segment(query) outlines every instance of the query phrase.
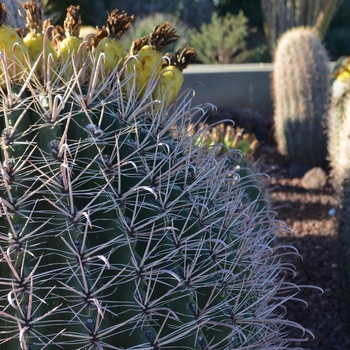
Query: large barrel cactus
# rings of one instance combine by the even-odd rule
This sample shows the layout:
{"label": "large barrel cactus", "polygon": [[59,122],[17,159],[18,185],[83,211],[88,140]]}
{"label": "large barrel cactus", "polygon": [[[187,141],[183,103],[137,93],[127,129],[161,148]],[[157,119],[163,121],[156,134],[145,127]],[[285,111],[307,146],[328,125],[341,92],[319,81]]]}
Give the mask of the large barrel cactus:
{"label": "large barrel cactus", "polygon": [[[187,134],[187,122],[200,108],[191,106],[191,91],[168,104],[153,98],[159,76],[150,79],[141,94],[137,91],[134,76],[128,63],[139,58],[129,56],[125,62],[104,76],[104,52],[96,56],[90,51],[84,62],[76,58],[89,43],[83,42],[81,47],[64,61],[54,64],[52,55],[43,55],[31,64],[28,53],[20,71],[13,75],[9,66],[11,58],[4,49],[0,54],[0,72],[3,83],[1,90],[1,153],[0,302],[0,350],[154,349],[285,349],[290,342],[285,332],[289,326],[299,327],[303,337],[305,329],[284,317],[284,304],[297,293],[297,287],[283,280],[288,267],[281,262],[282,251],[273,244],[275,235],[287,229],[250,189],[260,188],[257,174],[240,175],[224,155],[216,159],[215,153],[194,145],[193,136]],[[62,77],[69,64],[73,72],[71,79]]]}
{"label": "large barrel cactus", "polygon": [[279,40],[275,53],[273,75],[273,91],[275,131],[277,144],[281,153],[285,155],[290,162],[306,164],[313,166],[325,166],[327,152],[326,120],[330,102],[330,81],[329,60],[325,49],[314,29],[307,27],[297,27],[286,32]]}

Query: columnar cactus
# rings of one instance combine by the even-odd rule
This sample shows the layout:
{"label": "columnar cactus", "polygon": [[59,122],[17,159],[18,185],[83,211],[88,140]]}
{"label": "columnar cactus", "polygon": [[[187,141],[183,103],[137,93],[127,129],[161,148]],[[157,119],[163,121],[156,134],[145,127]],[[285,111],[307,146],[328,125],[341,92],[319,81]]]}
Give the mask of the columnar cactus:
{"label": "columnar cactus", "polygon": [[276,140],[281,153],[286,155],[290,162],[307,164],[314,166],[325,166],[327,150],[327,140],[325,130],[325,125],[330,102],[330,81],[329,60],[325,49],[314,30],[307,27],[299,27],[286,32],[279,40],[274,59],[273,82],[274,116]]}
{"label": "columnar cactus", "polygon": [[260,187],[257,175],[251,174],[240,177],[225,155],[216,160],[215,153],[196,146],[186,131],[190,116],[199,109],[191,106],[191,92],[169,105],[152,97],[159,77],[149,84],[141,97],[130,83],[134,78],[127,63],[100,79],[104,69],[103,56],[89,55],[78,70],[74,56],[67,58],[74,69],[73,78],[65,80],[57,69],[51,72],[49,59],[42,78],[37,72],[38,59],[17,78],[10,78],[2,52],[0,60],[6,86],[1,91],[1,136],[0,319],[0,345],[2,350],[102,349],[284,349],[290,344],[284,329],[289,326],[302,327],[284,318],[284,303],[295,295],[298,287],[284,282],[282,275],[288,267],[283,265],[279,248],[272,244],[275,235],[287,229],[258,199],[249,197],[249,189]]}
{"label": "columnar cactus", "polygon": [[296,0],[281,1],[277,0],[261,0],[261,6],[264,19],[264,29],[271,51],[274,52],[279,36],[291,28],[301,26],[314,26],[322,39],[325,35],[327,30],[335,14],[338,10],[342,3],[342,0],[335,0],[331,1],[327,0],[314,0],[312,1]]}

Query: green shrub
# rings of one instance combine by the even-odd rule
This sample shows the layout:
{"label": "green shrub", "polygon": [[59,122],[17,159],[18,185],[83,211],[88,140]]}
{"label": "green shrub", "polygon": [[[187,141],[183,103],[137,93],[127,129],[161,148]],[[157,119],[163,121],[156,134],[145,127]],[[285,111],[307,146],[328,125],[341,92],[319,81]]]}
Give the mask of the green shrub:
{"label": "green shrub", "polygon": [[194,29],[189,32],[189,38],[190,44],[196,48],[198,57],[202,62],[207,64],[218,63],[225,64],[233,62],[236,55],[246,48],[246,42],[245,40],[248,34],[247,19],[241,11],[238,15],[233,15],[228,13],[223,17],[219,17],[215,11],[212,15],[210,23],[202,25],[199,31]]}

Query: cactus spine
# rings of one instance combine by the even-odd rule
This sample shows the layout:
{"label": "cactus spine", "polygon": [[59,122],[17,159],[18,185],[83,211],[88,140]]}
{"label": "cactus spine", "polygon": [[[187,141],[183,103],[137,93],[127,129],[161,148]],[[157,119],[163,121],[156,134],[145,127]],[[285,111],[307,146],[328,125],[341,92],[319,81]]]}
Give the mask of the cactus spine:
{"label": "cactus spine", "polygon": [[290,162],[302,163],[314,166],[325,166],[327,151],[327,140],[325,132],[325,125],[330,102],[330,75],[328,63],[329,59],[324,47],[313,29],[306,27],[299,27],[286,32],[280,39],[274,56],[273,83],[274,115],[276,140],[280,152],[286,155]]}
{"label": "cactus spine", "polygon": [[[239,176],[226,155],[215,159],[215,151],[193,146],[194,139],[187,134],[187,118],[199,108],[191,108],[191,93],[178,101],[175,108],[152,98],[153,91],[149,91],[139,100],[125,93],[123,87],[135,78],[127,74],[127,63],[101,81],[98,76],[103,68],[103,60],[92,54],[77,69],[73,55],[67,58],[74,68],[73,76],[66,81],[58,70],[43,69],[45,77],[37,76],[36,65],[23,75],[24,83],[20,86],[6,76],[6,89],[1,90],[1,144],[0,317],[0,344],[2,350],[154,349],[285,349],[289,342],[284,332],[287,326],[302,327],[284,318],[283,304],[294,295],[298,287],[284,282],[281,274],[286,267],[282,264],[279,248],[272,245],[275,235],[286,229],[264,205],[262,201],[250,196],[250,189],[261,188],[256,174]],[[147,89],[155,89],[157,81],[147,84]]]}

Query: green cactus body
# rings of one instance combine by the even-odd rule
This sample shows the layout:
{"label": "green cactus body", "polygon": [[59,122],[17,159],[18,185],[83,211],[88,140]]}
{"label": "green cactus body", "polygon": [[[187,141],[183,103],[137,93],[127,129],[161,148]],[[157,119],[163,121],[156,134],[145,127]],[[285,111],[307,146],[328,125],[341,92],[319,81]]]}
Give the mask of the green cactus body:
{"label": "green cactus body", "polygon": [[329,60],[325,49],[314,30],[307,27],[297,27],[285,33],[279,40],[274,59],[273,82],[274,115],[276,140],[280,152],[286,155],[290,162],[306,164],[313,166],[325,166],[327,150],[327,140],[325,130],[330,100],[330,73],[328,64]]}
{"label": "green cactus body", "polygon": [[[93,62],[87,61],[74,77],[63,84],[60,79],[50,81],[50,73],[41,84],[33,68],[24,85],[16,95],[15,103],[10,103],[11,85],[1,92],[1,121],[3,129],[16,128],[10,137],[2,137],[0,263],[0,350],[154,349],[248,349],[287,348],[289,342],[284,333],[286,326],[302,327],[283,318],[284,310],[280,306],[294,295],[295,290],[291,284],[286,289],[280,276],[285,267],[271,242],[281,230],[287,230],[253,193],[262,188],[257,175],[236,171],[227,153],[216,159],[215,151],[193,146],[196,136],[187,135],[187,117],[198,109],[190,107],[191,100],[186,97],[175,106],[159,106],[159,101],[152,101],[152,91],[147,91],[141,101],[126,95],[122,88],[127,75],[118,72],[101,82],[97,77],[101,69],[91,69]],[[91,79],[86,79],[86,72],[93,72]],[[149,88],[154,89],[156,84],[150,83]]]}

